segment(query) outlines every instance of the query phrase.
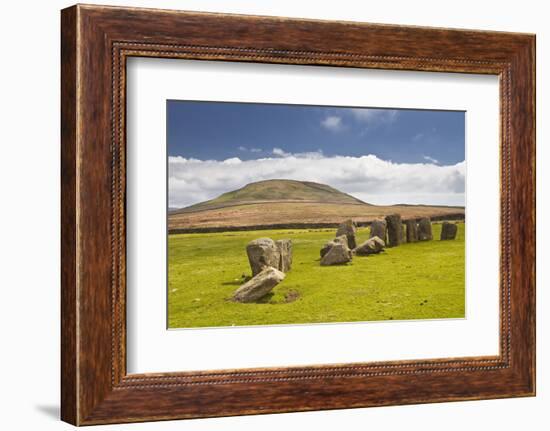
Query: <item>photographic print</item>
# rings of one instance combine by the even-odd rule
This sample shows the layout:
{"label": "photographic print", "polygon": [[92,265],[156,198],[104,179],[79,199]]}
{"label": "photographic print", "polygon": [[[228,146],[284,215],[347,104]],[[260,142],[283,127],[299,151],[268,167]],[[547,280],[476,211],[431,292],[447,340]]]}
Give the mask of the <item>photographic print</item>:
{"label": "photographic print", "polygon": [[187,328],[465,318],[465,111],[453,111],[168,100],[167,104],[168,226],[168,328]]}

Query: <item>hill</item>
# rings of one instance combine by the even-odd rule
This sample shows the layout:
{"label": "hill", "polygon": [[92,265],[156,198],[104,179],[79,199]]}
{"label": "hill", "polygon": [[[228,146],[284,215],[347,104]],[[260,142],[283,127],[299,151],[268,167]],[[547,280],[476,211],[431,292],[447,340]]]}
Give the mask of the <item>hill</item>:
{"label": "hill", "polygon": [[172,214],[185,213],[223,208],[237,205],[281,202],[349,204],[366,204],[366,203],[352,196],[342,192],[327,185],[313,182],[303,181],[276,179],[278,180],[268,180],[250,183],[239,189],[225,193],[214,199],[210,200],[177,210],[171,211]]}
{"label": "hill", "polygon": [[170,232],[191,232],[279,228],[322,227],[336,225],[349,218],[361,224],[366,224],[374,219],[393,213],[399,213],[405,218],[427,216],[434,218],[463,218],[465,209],[461,207],[429,206],[425,205],[406,205],[384,206],[371,205],[327,185],[312,182],[289,180],[268,180],[248,184],[240,189],[225,193],[214,199],[169,212],[168,227]]}

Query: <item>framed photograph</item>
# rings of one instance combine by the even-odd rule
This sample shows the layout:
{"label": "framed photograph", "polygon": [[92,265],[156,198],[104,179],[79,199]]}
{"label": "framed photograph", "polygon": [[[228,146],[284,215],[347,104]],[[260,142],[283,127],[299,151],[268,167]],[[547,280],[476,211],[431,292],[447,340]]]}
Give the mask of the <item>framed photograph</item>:
{"label": "framed photograph", "polygon": [[535,35],[81,5],[62,10],[62,347],[62,420],[82,425],[528,396],[535,395]]}

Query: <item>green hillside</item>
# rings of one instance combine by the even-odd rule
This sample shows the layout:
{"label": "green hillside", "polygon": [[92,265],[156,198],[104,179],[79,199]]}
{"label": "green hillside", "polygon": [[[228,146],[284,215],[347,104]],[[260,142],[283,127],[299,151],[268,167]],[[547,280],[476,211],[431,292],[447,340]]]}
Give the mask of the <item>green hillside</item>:
{"label": "green hillside", "polygon": [[171,212],[173,214],[192,212],[226,207],[251,203],[260,203],[285,201],[290,202],[310,202],[344,204],[365,204],[364,202],[352,196],[326,185],[313,182],[276,179],[278,180],[268,180],[251,183],[239,189],[225,193],[214,199]]}

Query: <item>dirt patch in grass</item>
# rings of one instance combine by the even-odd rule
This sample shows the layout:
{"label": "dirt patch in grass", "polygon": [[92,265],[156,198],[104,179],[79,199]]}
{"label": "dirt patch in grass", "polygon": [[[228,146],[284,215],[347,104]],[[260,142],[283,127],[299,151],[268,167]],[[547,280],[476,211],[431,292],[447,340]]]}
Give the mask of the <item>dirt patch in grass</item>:
{"label": "dirt patch in grass", "polygon": [[301,297],[299,296],[301,296],[299,292],[295,290],[291,290],[285,294],[284,297],[284,302],[287,303],[291,303],[295,301]]}

